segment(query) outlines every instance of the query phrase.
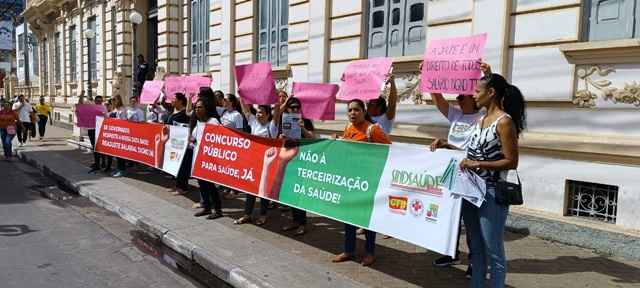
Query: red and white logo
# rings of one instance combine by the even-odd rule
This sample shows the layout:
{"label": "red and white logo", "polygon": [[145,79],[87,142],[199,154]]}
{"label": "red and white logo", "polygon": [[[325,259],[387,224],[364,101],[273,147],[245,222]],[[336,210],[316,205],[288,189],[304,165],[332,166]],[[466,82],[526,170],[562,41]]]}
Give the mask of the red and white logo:
{"label": "red and white logo", "polygon": [[422,202],[418,199],[414,199],[410,202],[409,211],[412,216],[417,218],[421,217],[424,212],[425,208]]}

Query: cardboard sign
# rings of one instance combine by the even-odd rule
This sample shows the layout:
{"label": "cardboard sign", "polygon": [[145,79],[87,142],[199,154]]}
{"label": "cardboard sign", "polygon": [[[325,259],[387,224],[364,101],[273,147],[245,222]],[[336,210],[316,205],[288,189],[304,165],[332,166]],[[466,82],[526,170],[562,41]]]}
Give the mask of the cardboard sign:
{"label": "cardboard sign", "polygon": [[[210,78],[198,75],[192,75],[188,76],[184,76],[185,94],[188,97],[190,93],[193,93],[197,95],[199,92],[201,87],[210,87],[212,82],[212,79]],[[193,103],[197,100],[197,96],[192,99]]]}
{"label": "cardboard sign", "polygon": [[143,84],[143,88],[140,96],[139,103],[144,104],[150,104],[155,103],[159,96],[164,85],[164,81],[152,81],[148,80]]}
{"label": "cardboard sign", "polygon": [[185,78],[177,76],[173,76],[171,77],[165,77],[165,86],[164,84],[165,91],[165,95],[166,93],[168,99],[171,99],[172,96],[177,93],[181,93],[185,94],[186,88],[185,90],[184,79]]}
{"label": "cardboard sign", "polygon": [[467,37],[451,38],[431,41],[424,55],[424,61],[422,69],[422,76],[420,84],[420,91],[425,92],[458,94],[474,94],[476,84],[482,73],[480,66],[476,61],[481,58],[486,42],[487,34],[481,34]]}
{"label": "cardboard sign", "polygon": [[291,95],[301,100],[302,108],[301,112],[304,118],[322,120],[335,120],[335,97],[339,89],[339,85],[334,84],[312,83],[298,82],[293,82]]}
{"label": "cardboard sign", "polygon": [[354,61],[350,63],[344,72],[344,81],[337,99],[344,100],[348,100],[359,99],[363,100],[368,99],[377,99],[380,95],[382,86],[387,79],[386,75],[389,71],[394,59],[383,57],[376,58],[358,61]]}
{"label": "cardboard sign", "polygon": [[238,87],[239,94],[243,104],[252,104],[265,105],[277,103],[279,102],[279,98],[275,93],[275,84],[271,68],[271,64],[267,62],[234,66],[234,73]]}
{"label": "cardboard sign", "polygon": [[93,104],[76,104],[76,108],[77,126],[84,128],[95,128],[96,122],[96,116],[102,116],[105,111],[105,106],[101,105]]}

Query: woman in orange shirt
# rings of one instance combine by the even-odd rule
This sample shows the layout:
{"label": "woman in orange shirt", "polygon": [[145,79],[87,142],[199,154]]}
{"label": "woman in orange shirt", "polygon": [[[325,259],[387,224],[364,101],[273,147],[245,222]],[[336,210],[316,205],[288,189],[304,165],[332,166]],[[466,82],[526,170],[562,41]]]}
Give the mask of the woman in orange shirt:
{"label": "woman in orange shirt", "polygon": [[4,161],[11,161],[12,153],[12,141],[16,134],[16,123],[20,125],[23,130],[25,130],[25,127],[18,117],[18,113],[12,110],[12,105],[8,101],[4,103],[2,112],[0,110],[0,136],[4,153]]}
{"label": "woman in orange shirt", "polygon": [[[348,115],[350,123],[344,130],[342,140],[365,142],[387,144],[392,144],[388,137],[380,127],[372,123],[370,116],[366,112],[364,101],[355,99],[348,102]],[[357,227],[345,223],[345,252],[333,257],[332,262],[341,262],[353,259],[355,251],[356,233]],[[373,264],[375,257],[375,242],[376,232],[365,230],[365,248],[366,254],[361,263],[363,267]],[[338,139],[338,135],[333,133],[333,139]]]}

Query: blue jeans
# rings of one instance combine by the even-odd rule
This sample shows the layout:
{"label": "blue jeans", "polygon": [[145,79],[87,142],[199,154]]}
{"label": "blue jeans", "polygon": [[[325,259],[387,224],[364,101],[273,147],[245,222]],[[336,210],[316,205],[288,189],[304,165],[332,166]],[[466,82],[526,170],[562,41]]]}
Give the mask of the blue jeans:
{"label": "blue jeans", "polygon": [[489,288],[504,287],[506,276],[506,260],[504,246],[504,228],[510,206],[500,205],[495,202],[495,187],[491,184],[486,184],[486,190],[485,201],[479,209],[467,201],[463,201],[462,211],[468,237],[473,248],[473,262],[474,266],[472,278],[472,287],[485,287],[485,282],[487,271],[487,259],[491,266],[491,271]]}
{"label": "blue jeans", "polygon": [[[350,254],[354,254],[355,252],[356,236],[356,232],[357,228],[355,226],[345,223],[345,253]],[[371,231],[365,229],[365,250],[366,254],[375,254],[375,244],[376,232]]]}
{"label": "blue jeans", "polygon": [[12,155],[12,141],[15,136],[15,134],[13,135],[9,135],[6,128],[1,128],[0,131],[0,138],[1,138],[4,155],[6,157],[11,157]]}

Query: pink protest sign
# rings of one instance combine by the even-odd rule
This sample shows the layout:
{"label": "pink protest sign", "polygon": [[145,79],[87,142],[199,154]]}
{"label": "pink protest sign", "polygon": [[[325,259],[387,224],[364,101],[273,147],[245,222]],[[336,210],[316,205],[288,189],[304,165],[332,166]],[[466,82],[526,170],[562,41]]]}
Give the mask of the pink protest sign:
{"label": "pink protest sign", "polygon": [[155,103],[159,96],[164,85],[164,81],[152,81],[148,80],[143,84],[143,88],[140,96],[139,103],[144,104],[150,104]]}
{"label": "pink protest sign", "polygon": [[480,66],[476,61],[481,58],[486,42],[487,33],[473,36],[435,40],[430,42],[424,56],[424,60],[420,88],[421,92],[447,93],[454,94],[474,94],[476,84],[482,73]]}
{"label": "pink protest sign", "polygon": [[[197,95],[199,92],[201,87],[210,87],[211,85],[212,79],[210,78],[198,75],[192,75],[188,76],[184,76],[185,93],[188,98],[189,93],[193,93]],[[192,101],[197,101],[197,97],[193,97]]]}
{"label": "pink protest sign", "polygon": [[185,93],[184,77],[175,76],[171,76],[173,77],[165,77],[165,86],[164,84],[165,92],[165,96],[166,94],[168,99],[171,99],[174,94],[177,93]]}
{"label": "pink protest sign", "polygon": [[104,105],[90,104],[76,104],[76,109],[75,111],[77,119],[77,126],[85,128],[95,128],[96,116],[103,116],[106,109]]}
{"label": "pink protest sign", "polygon": [[300,100],[302,104],[302,109],[301,113],[304,118],[322,120],[335,120],[335,97],[340,87],[336,84],[307,83],[301,82],[293,82],[292,91],[292,95]]}
{"label": "pink protest sign", "polygon": [[234,66],[234,73],[238,87],[238,90],[243,104],[257,104],[261,105],[278,103],[279,101],[278,97],[275,93],[275,84],[271,68],[271,64],[267,62]]}
{"label": "pink protest sign", "polygon": [[384,57],[380,57],[371,59],[351,62],[344,71],[344,81],[337,99],[343,100],[362,99],[377,99],[380,95],[381,89],[383,84],[386,79],[386,75],[389,71],[393,62],[393,59]]}

